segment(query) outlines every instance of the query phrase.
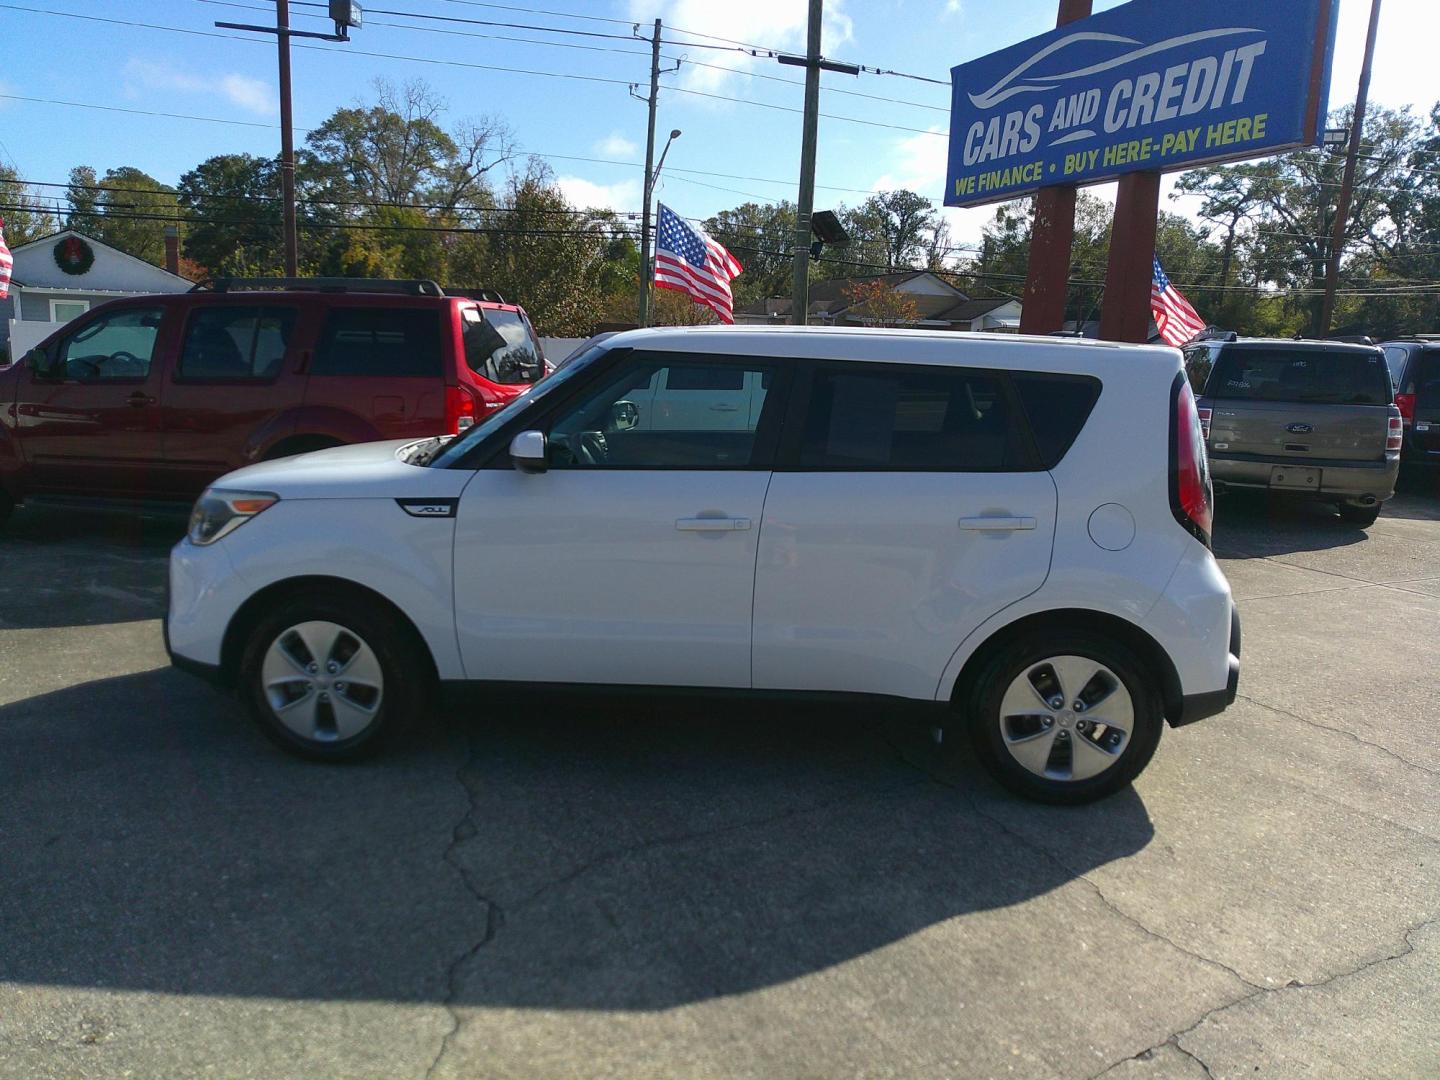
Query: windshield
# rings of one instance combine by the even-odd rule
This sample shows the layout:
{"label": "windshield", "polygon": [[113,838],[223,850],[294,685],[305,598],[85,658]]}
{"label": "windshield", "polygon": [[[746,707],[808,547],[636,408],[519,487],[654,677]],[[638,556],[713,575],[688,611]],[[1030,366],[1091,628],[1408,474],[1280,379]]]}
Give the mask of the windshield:
{"label": "windshield", "polygon": [[1391,401],[1390,375],[1380,352],[1329,352],[1306,349],[1227,349],[1221,353],[1206,387],[1206,396],[1219,399],[1367,405],[1388,405]]}
{"label": "windshield", "polygon": [[526,390],[502,408],[489,415],[483,422],[467,430],[464,435],[453,440],[429,465],[436,468],[446,468],[458,463],[468,452],[506,424],[531,403],[542,400],[588,368],[607,351],[603,346],[597,345],[560,370]]}

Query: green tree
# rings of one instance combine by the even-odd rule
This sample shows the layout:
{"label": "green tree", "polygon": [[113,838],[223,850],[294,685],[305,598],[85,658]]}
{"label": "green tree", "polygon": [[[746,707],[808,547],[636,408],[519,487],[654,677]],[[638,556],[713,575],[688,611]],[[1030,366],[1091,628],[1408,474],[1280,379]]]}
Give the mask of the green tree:
{"label": "green tree", "polygon": [[185,253],[213,276],[275,276],[283,273],[283,216],[278,160],[245,154],[227,154],[212,156],[181,176],[176,195],[187,219]]}
{"label": "green tree", "polygon": [[488,176],[514,157],[514,138],[507,124],[495,117],[464,120],[448,133],[439,123],[447,104],[422,81],[413,81],[398,87],[384,79],[376,79],[377,103],[369,107],[341,108],[307,136],[307,156],[319,189],[331,199],[415,206],[434,206],[446,212],[464,214],[490,198]]}
{"label": "green tree", "polygon": [[749,202],[730,210],[723,211],[706,220],[703,227],[711,237],[726,247],[744,267],[744,272],[731,283],[737,308],[772,297],[790,294],[793,281],[793,250],[796,215],[795,203],[782,201],[774,204]]}
{"label": "green tree", "polygon": [[58,227],[58,218],[21,182],[14,167],[0,164],[0,216],[4,221],[4,238],[9,247],[14,248],[56,231]]}
{"label": "green tree", "polygon": [[123,166],[109,170],[99,179],[89,166],[80,166],[71,170],[68,189],[70,205],[67,226],[84,232],[131,255],[159,265],[164,262],[164,229],[167,224],[177,224],[181,218],[175,190],[133,166]]}

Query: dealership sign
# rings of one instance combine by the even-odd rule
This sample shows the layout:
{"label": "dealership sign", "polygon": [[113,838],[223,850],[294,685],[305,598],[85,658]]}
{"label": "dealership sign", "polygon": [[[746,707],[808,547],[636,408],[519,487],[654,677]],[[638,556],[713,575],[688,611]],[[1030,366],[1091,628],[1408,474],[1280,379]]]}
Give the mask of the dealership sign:
{"label": "dealership sign", "polygon": [[969,206],[1018,197],[1047,185],[1099,183],[1129,171],[1181,169],[1212,162],[1256,156],[1321,141],[1338,0],[1261,0],[1241,5],[1225,0],[1136,0],[954,68],[946,205]]}

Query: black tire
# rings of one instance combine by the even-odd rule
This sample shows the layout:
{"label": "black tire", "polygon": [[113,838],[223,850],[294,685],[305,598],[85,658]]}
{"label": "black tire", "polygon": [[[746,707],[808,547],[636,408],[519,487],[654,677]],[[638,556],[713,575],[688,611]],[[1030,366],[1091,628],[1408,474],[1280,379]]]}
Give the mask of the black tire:
{"label": "black tire", "polygon": [[[1014,793],[1033,800],[1055,804],[1083,804],[1106,797],[1129,785],[1149,762],[1158,745],[1165,719],[1158,677],[1129,647],[1101,632],[1063,626],[1052,630],[1036,630],[1002,648],[985,666],[976,679],[964,707],[972,744],[983,763],[996,779]],[[1000,709],[1003,697],[1013,681],[1035,665],[1051,657],[1077,656],[1098,662],[1115,674],[1131,697],[1133,724],[1129,739],[1112,765],[1095,775],[1080,780],[1052,779],[1035,774],[1015,760],[1002,737]]]}
{"label": "black tire", "polygon": [[[340,592],[316,590],[295,593],[261,616],[249,629],[239,664],[239,691],[253,719],[270,740],[291,753],[312,760],[335,762],[356,760],[373,753],[399,733],[414,726],[425,716],[435,683],[433,663],[419,635],[393,611],[376,601]],[[279,720],[268,698],[261,673],[268,651],[289,629],[308,622],[333,623],[370,648],[383,678],[376,711],[363,729],[348,737],[304,738]]]}
{"label": "black tire", "polygon": [[1362,527],[1372,526],[1377,520],[1381,510],[1381,504],[1377,504],[1371,507],[1364,507],[1342,504],[1338,508],[1339,514],[1343,521]]}

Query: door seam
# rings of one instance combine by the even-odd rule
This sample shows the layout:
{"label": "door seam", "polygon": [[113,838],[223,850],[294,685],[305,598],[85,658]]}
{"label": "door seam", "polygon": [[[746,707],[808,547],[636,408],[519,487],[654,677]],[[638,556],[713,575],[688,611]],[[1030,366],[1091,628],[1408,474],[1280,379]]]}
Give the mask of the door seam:
{"label": "door seam", "polygon": [[774,469],[767,471],[767,479],[759,516],[759,525],[756,531],[755,559],[752,568],[752,588],[750,622],[751,626],[750,633],[748,684],[750,689],[755,689],[754,666],[756,640],[755,607],[758,584],[758,559],[763,542],[769,491],[775,474]]}

